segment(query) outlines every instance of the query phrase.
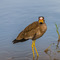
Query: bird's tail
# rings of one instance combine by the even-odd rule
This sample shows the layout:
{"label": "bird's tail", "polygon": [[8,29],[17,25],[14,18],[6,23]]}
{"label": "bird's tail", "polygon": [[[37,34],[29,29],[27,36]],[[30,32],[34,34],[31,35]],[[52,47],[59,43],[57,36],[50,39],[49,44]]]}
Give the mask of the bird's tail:
{"label": "bird's tail", "polygon": [[13,43],[14,44],[20,42],[24,42],[28,40],[29,39],[25,39],[17,40],[16,39],[12,41]]}

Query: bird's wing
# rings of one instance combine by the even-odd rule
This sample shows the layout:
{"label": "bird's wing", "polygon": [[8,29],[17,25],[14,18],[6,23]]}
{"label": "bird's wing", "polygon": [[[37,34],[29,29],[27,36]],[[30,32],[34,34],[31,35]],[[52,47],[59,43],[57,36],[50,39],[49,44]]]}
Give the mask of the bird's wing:
{"label": "bird's wing", "polygon": [[38,21],[34,22],[26,27],[24,30],[25,34],[26,33],[34,29],[38,26],[38,22],[36,22]]}
{"label": "bird's wing", "polygon": [[38,26],[38,22],[36,22],[38,21],[34,22],[26,27],[23,31],[24,31],[24,38],[27,39],[32,39],[35,35],[37,30],[36,29]]}
{"label": "bird's wing", "polygon": [[31,35],[33,37],[35,33],[33,30],[36,28],[37,28],[38,24],[37,20],[36,22],[34,22],[26,27],[17,37],[16,40],[20,40],[24,38],[28,39]]}

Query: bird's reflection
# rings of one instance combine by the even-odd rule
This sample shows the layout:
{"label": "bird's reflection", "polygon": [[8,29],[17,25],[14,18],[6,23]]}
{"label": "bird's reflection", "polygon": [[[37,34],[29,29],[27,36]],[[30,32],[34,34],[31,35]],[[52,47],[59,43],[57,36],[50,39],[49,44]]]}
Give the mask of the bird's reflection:
{"label": "bird's reflection", "polygon": [[39,60],[38,59],[39,57],[37,55],[36,59],[35,58],[34,56],[33,59],[34,60]]}

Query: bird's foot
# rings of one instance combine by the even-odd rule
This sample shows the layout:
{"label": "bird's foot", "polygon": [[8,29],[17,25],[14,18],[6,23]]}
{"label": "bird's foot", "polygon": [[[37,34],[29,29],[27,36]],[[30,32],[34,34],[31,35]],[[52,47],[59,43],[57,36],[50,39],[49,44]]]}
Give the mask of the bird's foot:
{"label": "bird's foot", "polygon": [[39,54],[37,54],[37,57],[39,57]]}
{"label": "bird's foot", "polygon": [[33,55],[33,58],[35,58],[35,55]]}

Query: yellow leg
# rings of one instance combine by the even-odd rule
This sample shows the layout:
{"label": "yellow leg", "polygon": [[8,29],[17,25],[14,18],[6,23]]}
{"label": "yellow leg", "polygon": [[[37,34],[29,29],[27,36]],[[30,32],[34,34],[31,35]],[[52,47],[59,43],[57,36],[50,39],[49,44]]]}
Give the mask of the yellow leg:
{"label": "yellow leg", "polygon": [[33,57],[35,57],[34,51],[33,42],[32,43],[32,47]]}
{"label": "yellow leg", "polygon": [[35,46],[34,44],[34,46],[37,56],[39,56],[39,55]]}
{"label": "yellow leg", "polygon": [[32,43],[32,47],[33,57],[35,57],[33,48],[34,46],[36,53],[38,57],[39,55],[35,46],[35,41],[37,40],[33,40]]}

